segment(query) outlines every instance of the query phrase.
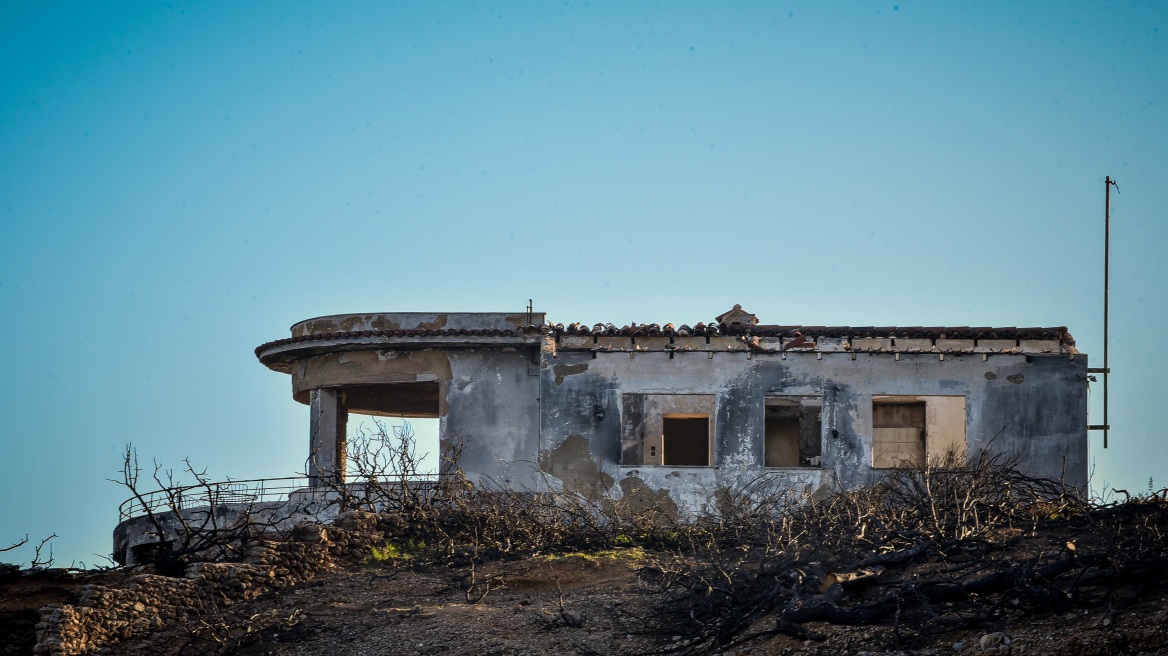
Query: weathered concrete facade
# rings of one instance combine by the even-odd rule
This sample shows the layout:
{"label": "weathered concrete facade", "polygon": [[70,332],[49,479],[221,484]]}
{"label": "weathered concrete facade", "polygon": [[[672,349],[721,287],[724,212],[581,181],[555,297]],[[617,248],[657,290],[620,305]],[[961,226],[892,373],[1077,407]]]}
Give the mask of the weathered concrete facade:
{"label": "weathered concrete facade", "polygon": [[717,485],[731,485],[767,473],[810,490],[833,485],[857,486],[874,480],[884,467],[907,466],[951,447],[1020,453],[1029,471],[1085,487],[1087,476],[1087,359],[1064,328],[984,328],[808,327],[759,325],[756,318],[737,306],[708,325],[548,325],[541,313],[386,313],[325,317],[294,324],[291,337],[262,345],[255,353],[267,367],[291,375],[294,399],[311,405],[309,476],[338,476],[347,412],[440,419],[440,438],[466,443],[460,464],[472,480],[535,490],[552,484],[590,494],[664,501],[687,511],[700,511]]}

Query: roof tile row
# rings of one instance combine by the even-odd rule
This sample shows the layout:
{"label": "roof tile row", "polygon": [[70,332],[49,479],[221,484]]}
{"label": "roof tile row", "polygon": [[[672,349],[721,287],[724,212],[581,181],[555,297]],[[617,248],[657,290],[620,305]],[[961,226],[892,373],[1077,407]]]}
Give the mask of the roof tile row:
{"label": "roof tile row", "polygon": [[672,324],[632,324],[620,328],[612,324],[596,324],[590,327],[579,322],[565,326],[557,323],[548,330],[556,335],[613,336],[735,336],[786,337],[804,336],[814,338],[920,338],[949,339],[1009,339],[1074,341],[1065,327],[1038,328],[988,327],[850,327],[757,325],[753,326],[697,323],[694,327],[683,325],[676,327]]}

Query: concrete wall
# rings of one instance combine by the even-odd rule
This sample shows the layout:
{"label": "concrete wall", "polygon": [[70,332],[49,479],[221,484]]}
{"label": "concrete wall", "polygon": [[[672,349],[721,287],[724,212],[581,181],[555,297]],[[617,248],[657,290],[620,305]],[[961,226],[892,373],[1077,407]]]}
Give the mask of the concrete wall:
{"label": "concrete wall", "polygon": [[478,483],[492,482],[518,489],[539,489],[543,481],[536,468],[539,451],[539,426],[540,404],[538,351],[534,348],[520,349],[458,351],[450,354],[451,378],[446,388],[445,402],[449,410],[440,422],[440,437],[446,443],[461,441],[464,447],[459,463],[471,481]]}
{"label": "concrete wall", "polygon": [[[701,510],[715,486],[745,482],[769,471],[788,479],[792,485],[816,488],[836,482],[849,487],[871,483],[880,473],[872,468],[872,406],[873,396],[963,397],[966,439],[971,453],[987,448],[1024,455],[1026,469],[1036,475],[1065,478],[1071,485],[1085,486],[1087,473],[1086,403],[1086,356],[1005,354],[948,354],[942,359],[935,353],[826,352],[748,353],[737,349],[729,337],[720,351],[717,337],[707,351],[645,352],[569,350],[546,353],[541,378],[541,432],[544,451],[554,452],[563,441],[582,435],[597,479],[613,479],[611,493],[618,497],[629,486],[668,491],[682,509]],[[629,454],[628,425],[622,432],[622,395],[629,394],[710,394],[715,397],[714,468],[675,468],[646,465],[622,466],[622,450]],[[764,400],[766,395],[822,395],[823,467],[764,469]],[[646,421],[636,416],[626,418],[626,424]],[[573,471],[588,468],[584,463],[573,463]]]}
{"label": "concrete wall", "polygon": [[437,383],[440,438],[444,444],[462,442],[463,448],[460,464],[471,481],[488,480],[518,488],[538,486],[540,479],[534,466],[539,450],[539,383],[538,346],[518,347],[406,350],[384,349],[324,354],[302,359],[292,377],[294,397],[306,399],[310,389],[325,388],[343,391],[349,386],[385,385],[388,391],[394,386],[418,382]]}

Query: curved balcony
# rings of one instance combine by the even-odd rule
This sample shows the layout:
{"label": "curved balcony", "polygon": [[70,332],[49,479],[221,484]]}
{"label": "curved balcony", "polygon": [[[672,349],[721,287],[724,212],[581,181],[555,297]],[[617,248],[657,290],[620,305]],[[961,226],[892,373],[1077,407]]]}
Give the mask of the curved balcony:
{"label": "curved balcony", "polygon": [[119,507],[120,520],[113,533],[114,559],[127,566],[149,559],[147,555],[160,548],[169,549],[171,544],[197,534],[223,531],[244,521],[264,531],[287,531],[304,521],[319,522],[330,521],[344,510],[358,508],[373,510],[394,509],[396,499],[428,497],[438,491],[437,475],[392,476],[387,478],[362,480],[337,486],[307,477],[294,477],[222,481],[171,487],[140,494],[124,501]]}

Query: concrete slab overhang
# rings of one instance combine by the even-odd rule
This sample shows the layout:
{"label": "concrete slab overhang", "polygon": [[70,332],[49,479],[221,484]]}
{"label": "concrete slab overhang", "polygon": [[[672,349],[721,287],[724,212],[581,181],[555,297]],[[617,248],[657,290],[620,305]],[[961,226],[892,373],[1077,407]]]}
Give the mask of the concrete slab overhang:
{"label": "concrete slab overhang", "polygon": [[530,335],[378,335],[342,334],[321,336],[311,341],[286,344],[263,345],[255,351],[261,363],[273,370],[283,373],[292,373],[293,362],[316,355],[350,351],[383,349],[398,350],[479,348],[486,347],[538,347],[542,342],[542,336],[537,333]]}
{"label": "concrete slab overhang", "polygon": [[376,313],[333,315],[300,321],[291,327],[291,337],[269,342],[258,347],[255,352],[258,359],[269,369],[290,374],[296,361],[322,354],[364,350],[378,350],[461,349],[491,347],[538,347],[542,342],[544,313]]}

